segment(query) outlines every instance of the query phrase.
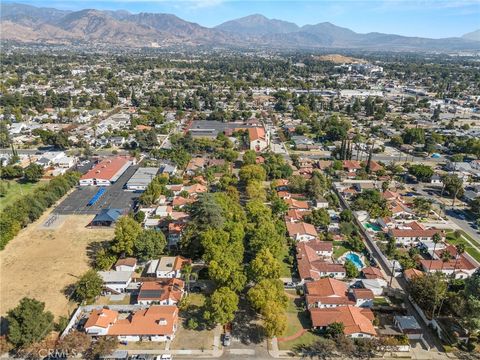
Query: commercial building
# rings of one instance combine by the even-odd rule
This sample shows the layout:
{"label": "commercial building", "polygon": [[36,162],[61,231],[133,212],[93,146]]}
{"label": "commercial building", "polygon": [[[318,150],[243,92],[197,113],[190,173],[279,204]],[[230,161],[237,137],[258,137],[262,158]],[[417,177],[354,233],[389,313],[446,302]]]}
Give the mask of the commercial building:
{"label": "commercial building", "polygon": [[140,167],[128,181],[126,184],[126,189],[132,191],[144,191],[155,177],[160,169],[151,167]]}
{"label": "commercial building", "polygon": [[90,170],[80,178],[79,185],[82,186],[109,186],[113,183],[117,181],[120,177],[133,163],[133,159],[130,157],[116,156],[118,157],[108,158],[103,160],[98,163]]}

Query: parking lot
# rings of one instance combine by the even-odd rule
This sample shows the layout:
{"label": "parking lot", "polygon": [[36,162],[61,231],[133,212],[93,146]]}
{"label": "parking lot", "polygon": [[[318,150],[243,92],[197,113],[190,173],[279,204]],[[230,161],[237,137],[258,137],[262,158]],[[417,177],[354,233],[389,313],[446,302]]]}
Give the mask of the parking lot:
{"label": "parking lot", "polygon": [[91,199],[101,187],[93,186],[87,186],[79,187],[60,204],[55,208],[55,213],[62,214],[97,214],[103,209],[112,208],[125,210],[127,212],[133,208],[135,201],[140,195],[139,193],[129,192],[123,189],[126,183],[139,167],[137,166],[130,166],[115,183],[110,186],[105,188],[105,192],[93,206],[86,206]]}

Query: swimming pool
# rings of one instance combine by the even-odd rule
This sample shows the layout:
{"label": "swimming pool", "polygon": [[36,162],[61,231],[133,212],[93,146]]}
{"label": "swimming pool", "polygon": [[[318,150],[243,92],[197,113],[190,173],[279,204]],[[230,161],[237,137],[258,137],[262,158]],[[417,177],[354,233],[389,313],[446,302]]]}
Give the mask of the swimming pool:
{"label": "swimming pool", "polygon": [[358,269],[360,270],[365,266],[362,261],[359,255],[355,253],[351,252],[344,257],[347,259],[353,262]]}
{"label": "swimming pool", "polygon": [[365,223],[364,226],[366,229],[375,231],[377,232],[382,230],[381,227],[375,224],[369,223]]}

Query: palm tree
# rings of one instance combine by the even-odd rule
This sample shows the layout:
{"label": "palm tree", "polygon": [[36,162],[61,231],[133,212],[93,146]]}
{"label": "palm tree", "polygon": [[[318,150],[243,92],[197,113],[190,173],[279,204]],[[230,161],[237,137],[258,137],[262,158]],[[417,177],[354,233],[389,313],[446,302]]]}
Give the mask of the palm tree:
{"label": "palm tree", "polygon": [[[449,261],[452,257],[452,255],[446,250],[444,250],[441,255],[442,265],[441,269],[441,273],[443,274],[444,264]],[[435,291],[434,298],[435,299],[432,311],[432,319],[434,319],[436,309],[436,305],[438,300],[437,297],[437,291]],[[442,305],[445,298],[445,295],[441,300],[440,309]]]}
{"label": "palm tree", "polygon": [[192,266],[190,263],[185,263],[182,268],[182,272],[184,276],[187,289],[187,293],[189,292],[189,288],[192,272],[193,271]]}
{"label": "palm tree", "polygon": [[432,240],[434,244],[434,246],[432,254],[432,259],[429,264],[429,271],[430,273],[431,266],[435,252],[437,244],[441,241],[441,237],[439,233],[435,233],[432,237]]}
{"label": "palm tree", "polygon": [[[448,282],[448,288],[451,284],[451,281],[455,279],[455,273],[457,268],[458,262],[458,260],[465,251],[465,245],[463,244],[458,244],[456,247],[456,252],[454,268],[451,276]],[[443,305],[445,298],[443,298],[440,305],[437,315],[438,316],[440,315]]]}

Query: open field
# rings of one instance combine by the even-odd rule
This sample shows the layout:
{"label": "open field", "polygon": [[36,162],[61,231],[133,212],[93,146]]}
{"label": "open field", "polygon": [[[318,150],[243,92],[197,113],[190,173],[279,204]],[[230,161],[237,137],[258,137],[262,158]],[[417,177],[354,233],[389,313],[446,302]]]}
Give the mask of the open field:
{"label": "open field", "polygon": [[40,181],[36,183],[20,183],[14,180],[10,181],[6,181],[7,185],[7,192],[5,196],[0,198],[0,211],[4,209],[7,205],[11,204],[21,197],[21,196],[26,195],[32,192],[36,188],[44,184],[48,184],[48,181]]}
{"label": "open field", "polygon": [[46,309],[50,311],[56,316],[66,315],[76,307],[70,303],[62,292],[65,287],[75,282],[79,276],[89,269],[89,259],[87,255],[87,248],[90,243],[113,239],[113,228],[99,229],[88,229],[84,227],[91,221],[92,215],[68,215],[60,226],[47,229],[41,227],[52,212],[48,211],[35,222],[23,229],[0,253],[0,272],[1,276],[0,293],[0,314],[4,315],[8,310],[16,306],[22,297],[31,297],[46,303]]}

